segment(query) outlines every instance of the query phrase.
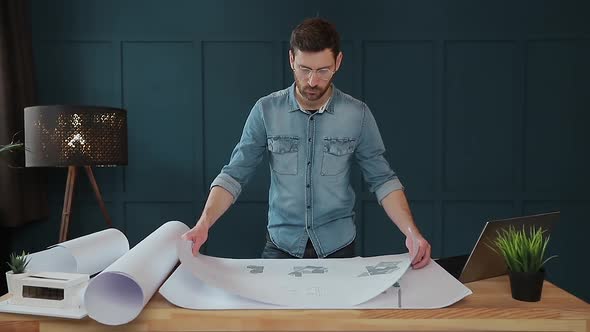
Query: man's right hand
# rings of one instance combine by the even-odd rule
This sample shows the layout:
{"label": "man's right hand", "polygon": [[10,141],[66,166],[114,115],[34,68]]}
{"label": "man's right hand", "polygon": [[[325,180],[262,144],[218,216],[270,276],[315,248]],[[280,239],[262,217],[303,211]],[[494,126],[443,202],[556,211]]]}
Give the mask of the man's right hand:
{"label": "man's right hand", "polygon": [[182,235],[181,239],[193,242],[192,251],[193,256],[196,256],[199,252],[199,250],[204,243],[208,237],[208,232],[209,228],[205,222],[200,219],[195,226],[190,230]]}

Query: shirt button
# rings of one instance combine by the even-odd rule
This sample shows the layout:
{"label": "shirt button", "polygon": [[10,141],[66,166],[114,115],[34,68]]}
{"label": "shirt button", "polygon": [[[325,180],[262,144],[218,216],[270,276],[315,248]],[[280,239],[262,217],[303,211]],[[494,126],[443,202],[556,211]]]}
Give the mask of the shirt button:
{"label": "shirt button", "polygon": [[308,141],[311,142],[312,140],[312,138],[309,138]]}
{"label": "shirt button", "polygon": [[310,209],[312,207],[309,205],[308,204],[307,209]]}
{"label": "shirt button", "polygon": [[312,163],[309,161],[308,160],[307,165],[310,165]]}
{"label": "shirt button", "polygon": [[306,187],[309,188],[310,188],[310,184],[307,184]]}
{"label": "shirt button", "polygon": [[310,120],[313,121],[314,119],[312,116]]}
{"label": "shirt button", "polygon": [[305,227],[308,229],[312,228],[308,225],[308,226]]}

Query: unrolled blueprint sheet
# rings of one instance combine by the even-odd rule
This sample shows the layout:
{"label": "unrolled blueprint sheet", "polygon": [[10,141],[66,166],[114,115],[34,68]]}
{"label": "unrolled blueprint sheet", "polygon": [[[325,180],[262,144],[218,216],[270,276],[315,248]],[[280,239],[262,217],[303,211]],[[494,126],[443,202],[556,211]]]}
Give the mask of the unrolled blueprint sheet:
{"label": "unrolled blueprint sheet", "polygon": [[410,265],[409,254],[392,255],[362,258],[322,259],[232,259],[218,258],[202,255],[193,256],[191,252],[191,243],[187,241],[178,241],[178,254],[181,262],[197,279],[202,281],[208,286],[223,290],[246,299],[269,304],[290,307],[319,308],[334,308],[355,306],[374,298],[388,289],[406,272]]}
{"label": "unrolled blueprint sheet", "polygon": [[[401,278],[398,283],[400,287],[392,287],[366,302],[353,306],[346,307],[340,306],[326,306],[321,309],[430,309],[446,307],[455,303],[472,293],[471,291],[438,265],[435,261],[431,261],[426,267],[418,270],[409,269]],[[280,306],[256,301],[236,295],[222,289],[213,287],[196,278],[185,264],[181,264],[162,286],[159,291],[168,301],[180,307],[191,309],[220,310],[237,309],[305,309],[310,307],[305,305],[299,306]]]}

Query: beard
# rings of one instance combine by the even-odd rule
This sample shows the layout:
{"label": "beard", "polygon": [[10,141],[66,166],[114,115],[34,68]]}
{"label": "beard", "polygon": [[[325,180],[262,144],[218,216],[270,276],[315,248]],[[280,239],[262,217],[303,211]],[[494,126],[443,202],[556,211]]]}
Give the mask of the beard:
{"label": "beard", "polygon": [[332,79],[330,79],[324,87],[317,86],[317,85],[313,87],[309,86],[306,82],[301,82],[295,78],[296,86],[298,90],[302,97],[311,102],[319,100],[326,94],[332,83]]}

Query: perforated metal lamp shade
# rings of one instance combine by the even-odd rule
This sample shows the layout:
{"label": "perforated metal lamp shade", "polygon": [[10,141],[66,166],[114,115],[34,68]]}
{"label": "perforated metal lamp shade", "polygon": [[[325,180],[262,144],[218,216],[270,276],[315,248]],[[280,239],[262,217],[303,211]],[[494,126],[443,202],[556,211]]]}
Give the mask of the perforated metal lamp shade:
{"label": "perforated metal lamp shade", "polygon": [[51,105],[47,106],[34,106],[25,108],[24,113],[26,160],[26,167],[77,166],[106,166],[127,165],[127,112],[123,109],[93,106]]}
{"label": "perforated metal lamp shade", "polygon": [[51,105],[47,106],[34,106],[25,108],[24,113],[25,141],[25,158],[27,167],[67,167],[68,169],[59,238],[59,243],[67,240],[74,191],[79,165],[85,170],[108,227],[112,227],[112,222],[107,210],[91,166],[114,166],[127,164],[127,112],[122,109],[108,107],[63,105]]}

